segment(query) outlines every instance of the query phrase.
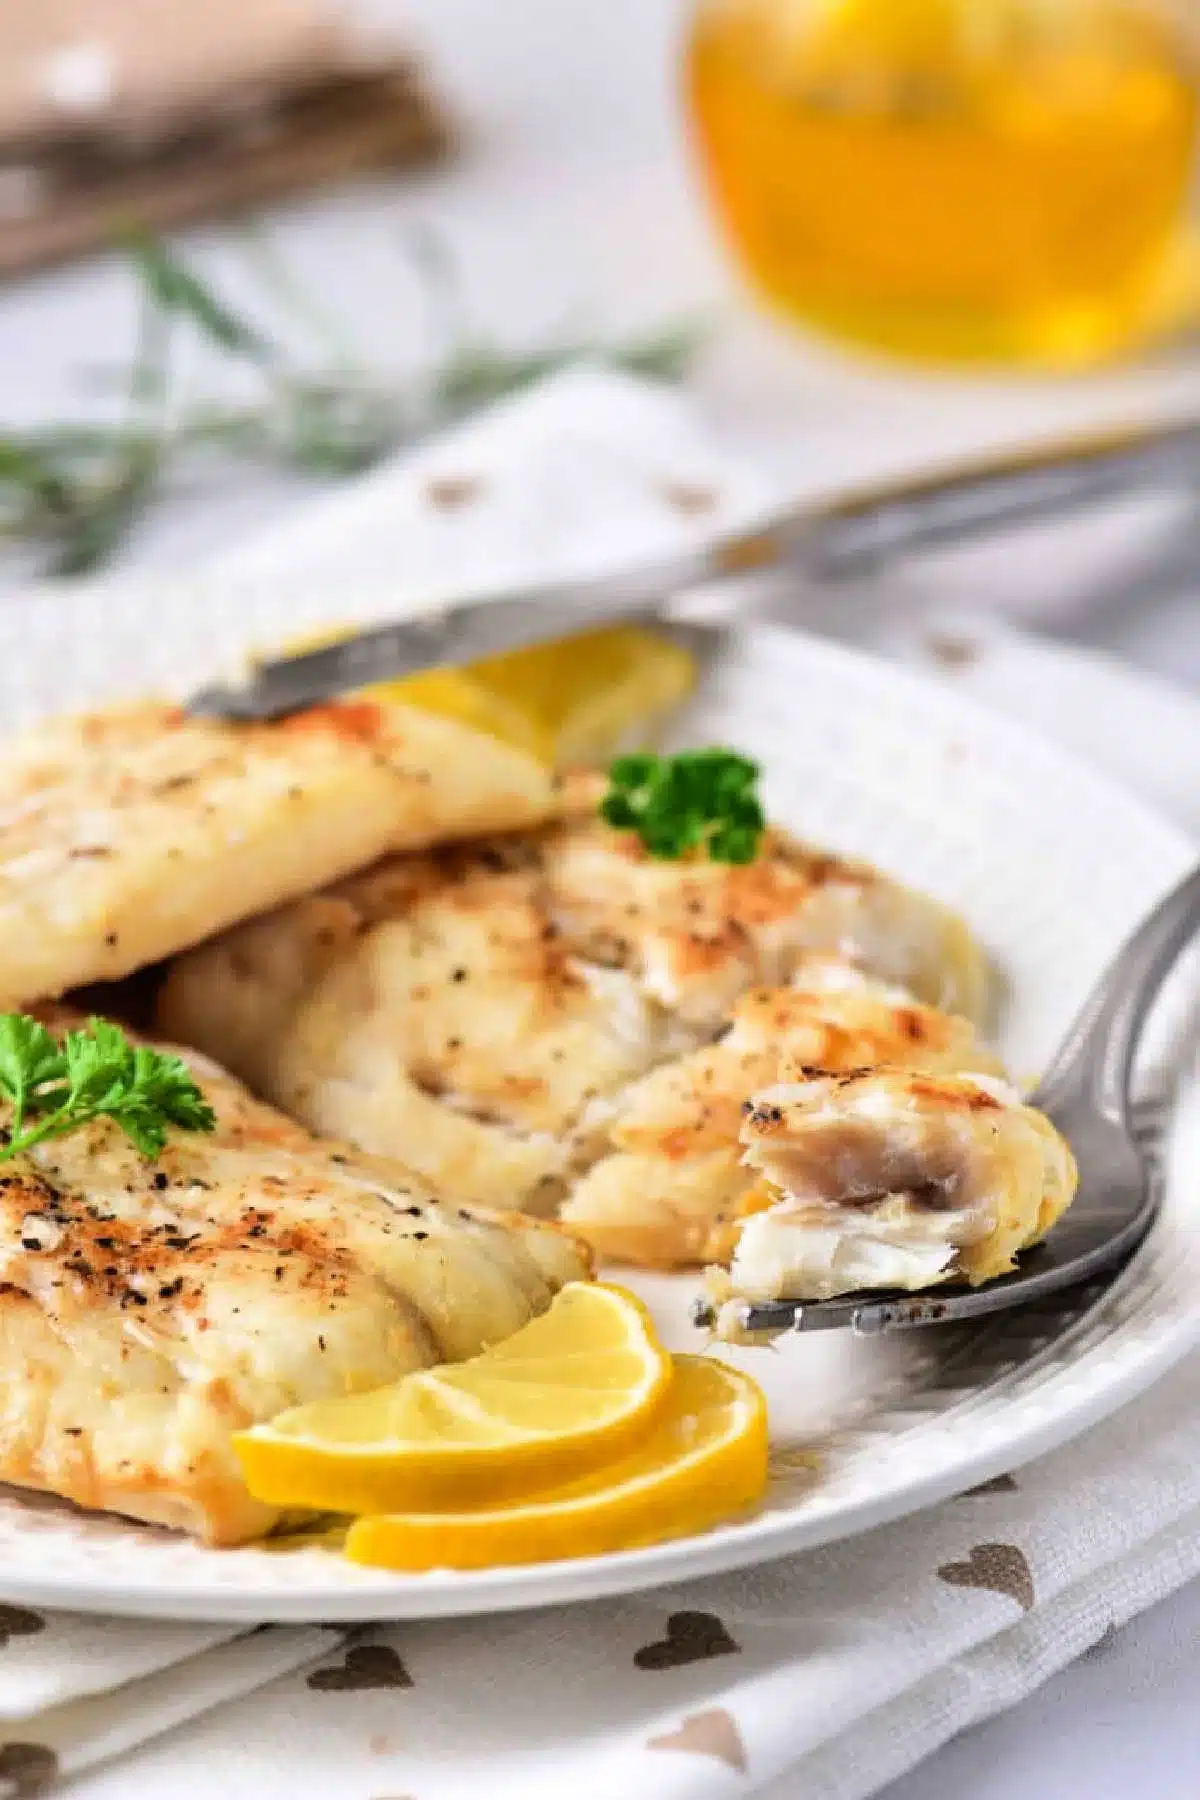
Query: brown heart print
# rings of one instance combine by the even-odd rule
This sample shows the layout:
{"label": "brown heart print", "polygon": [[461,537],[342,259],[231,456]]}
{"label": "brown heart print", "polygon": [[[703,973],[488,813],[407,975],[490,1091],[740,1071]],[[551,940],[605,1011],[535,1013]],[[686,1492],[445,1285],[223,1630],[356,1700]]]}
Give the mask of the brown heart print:
{"label": "brown heart print", "polygon": [[974,1498],[997,1494],[1011,1493],[1019,1491],[1018,1484],[1012,1475],[1005,1473],[993,1478],[965,1491],[963,1497]]}
{"label": "brown heart print", "polygon": [[402,1660],[393,1649],[385,1645],[355,1645],[348,1649],[342,1665],[315,1670],[307,1678],[307,1687],[317,1691],[359,1691],[375,1689],[410,1689],[414,1684]]}
{"label": "brown heart print", "polygon": [[0,1604],[0,1649],[14,1637],[35,1635],[45,1629],[45,1620],[40,1614],[20,1607]]}
{"label": "brown heart print", "polygon": [[426,488],[426,497],[432,505],[443,510],[456,510],[475,500],[483,490],[484,484],[479,477],[471,475],[435,477],[428,482]]}
{"label": "brown heart print", "polygon": [[740,1645],[732,1638],[719,1618],[710,1613],[698,1611],[681,1611],[668,1616],[666,1638],[651,1643],[638,1650],[633,1658],[636,1667],[645,1670],[660,1670],[681,1667],[702,1660],[740,1652]]}
{"label": "brown heart print", "polygon": [[718,495],[715,489],[703,485],[680,481],[668,481],[661,485],[660,492],[666,503],[683,516],[701,516],[713,510],[717,506]]}
{"label": "brown heart print", "polygon": [[739,1772],[745,1772],[747,1765],[746,1751],[736,1722],[724,1708],[717,1708],[688,1716],[677,1731],[649,1739],[646,1747],[653,1750],[681,1752],[712,1757]]}
{"label": "brown heart print", "polygon": [[1111,1652],[1118,1640],[1118,1629],[1114,1621],[1110,1621],[1100,1636],[1083,1654],[1085,1658],[1099,1660],[1104,1658]]}
{"label": "brown heart print", "polygon": [[0,1744],[0,1789],[8,1800],[32,1800],[49,1792],[59,1777],[58,1755],[47,1746],[22,1741],[11,1741]]}
{"label": "brown heart print", "polygon": [[1030,1567],[1022,1551],[1015,1546],[1001,1543],[983,1543],[971,1547],[968,1561],[949,1563],[940,1566],[937,1571],[939,1578],[951,1585],[998,1593],[1014,1600],[1025,1612],[1033,1608],[1035,1601],[1034,1585]]}

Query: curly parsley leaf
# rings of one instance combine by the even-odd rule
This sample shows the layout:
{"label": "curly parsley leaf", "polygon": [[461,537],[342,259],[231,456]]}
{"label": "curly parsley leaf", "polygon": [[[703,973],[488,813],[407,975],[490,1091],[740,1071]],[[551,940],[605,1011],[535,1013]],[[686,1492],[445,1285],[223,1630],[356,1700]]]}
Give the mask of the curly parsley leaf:
{"label": "curly parsley leaf", "polygon": [[11,1101],[14,1110],[13,1133],[18,1132],[33,1099],[43,1096],[50,1083],[60,1083],[66,1072],[66,1061],[63,1051],[43,1024],[32,1017],[18,1013],[0,1014],[0,1092]]}
{"label": "curly parsley leaf", "polygon": [[600,815],[615,829],[635,832],[651,855],[662,860],[677,860],[701,850],[714,862],[745,865],[755,860],[767,821],[755,789],[760,772],[756,763],[730,750],[717,747],[664,757],[641,753],[616,758],[609,769],[609,787],[600,804]]}
{"label": "curly parsley leaf", "polygon": [[216,1117],[180,1057],[131,1042],[118,1025],[93,1017],[86,1028],[68,1032],[60,1046],[43,1024],[21,1013],[0,1014],[0,1091],[14,1106],[7,1144],[0,1145],[0,1161],[7,1160],[50,1138],[59,1137],[99,1118],[112,1119],[147,1158],[157,1157],[165,1145],[168,1129],[212,1131]]}

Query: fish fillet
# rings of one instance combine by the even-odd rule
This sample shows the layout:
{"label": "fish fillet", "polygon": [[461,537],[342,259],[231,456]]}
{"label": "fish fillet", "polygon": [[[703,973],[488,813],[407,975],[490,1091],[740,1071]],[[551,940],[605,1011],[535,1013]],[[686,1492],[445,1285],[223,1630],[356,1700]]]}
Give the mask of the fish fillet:
{"label": "fish fillet", "polygon": [[737,1336],[740,1300],[817,1300],[870,1289],[920,1290],[953,1280],[976,1286],[1012,1271],[1018,1253],[1039,1241],[1073,1201],[1078,1181],[1072,1151],[1051,1122],[998,1077],[972,1073],[943,1074],[883,1069],[783,1082],[756,1095],[741,1128],[747,1161],[760,1183],[740,1204],[741,1219],[731,1270],[710,1277],[710,1295],[718,1304],[718,1334]]}
{"label": "fish fillet", "polygon": [[590,1273],[583,1245],[553,1224],[441,1203],[406,1169],[317,1138],[249,1096],[237,1082],[189,1052],[183,1052],[219,1119],[215,1134],[174,1133],[157,1164],[144,1160],[114,1125],[100,1121],[0,1166],[0,1479],[97,1508],[182,1529],[215,1544],[237,1543],[271,1529],[280,1515],[248,1496],[230,1446],[231,1433],[298,1403],[361,1391],[438,1362],[470,1357],[543,1311],[560,1285]]}
{"label": "fish fillet", "polygon": [[1001,1074],[1000,1061],[980,1043],[970,1021],[921,1004],[905,991],[873,979],[837,959],[815,955],[804,959],[788,988],[754,988],[736,1004],[730,1029],[720,1040],[649,1074],[626,1093],[609,1133],[616,1151],[598,1160],[575,1186],[560,1215],[606,1258],[666,1268],[729,1259],[737,1204],[756,1178],[744,1164],[739,1138],[746,1101],[756,1090],[816,1069],[839,1072],[884,1064],[946,1073],[962,1069]]}
{"label": "fish fillet", "polygon": [[586,1168],[612,1148],[611,1129],[627,1089],[649,1071],[715,1038],[740,994],[757,983],[785,981],[813,946],[853,954],[933,997],[952,995],[967,1012],[983,1006],[987,965],[965,928],[949,911],[861,865],[844,863],[772,831],[750,866],[654,861],[635,837],[609,829],[595,815],[595,785],[585,782],[563,802],[571,815],[542,828],[395,859],[227,933],[173,962],[158,998],[158,1026],[165,1034],[209,1052],[281,1108],[315,1128],[407,1161],[436,1186],[493,1203],[552,1212]]}
{"label": "fish fillet", "polygon": [[45,723],[8,743],[0,772],[0,1006],[16,1006],[93,982],[114,980],[253,915],[374,861],[387,851],[422,846],[456,834],[528,824],[551,815],[555,802],[551,777],[534,759],[459,725],[403,706],[361,704],[320,707],[276,724],[240,726],[186,717],[177,708],[147,704]]}

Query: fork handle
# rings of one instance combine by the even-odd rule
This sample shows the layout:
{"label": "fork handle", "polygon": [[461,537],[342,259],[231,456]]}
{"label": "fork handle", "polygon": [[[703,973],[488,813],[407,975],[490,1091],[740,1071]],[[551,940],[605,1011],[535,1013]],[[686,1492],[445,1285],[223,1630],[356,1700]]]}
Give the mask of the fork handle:
{"label": "fork handle", "polygon": [[1172,968],[1200,929],[1200,867],[1196,867],[1166,895],[1122,949],[1084,1007],[1037,1091],[1034,1102],[1050,1112],[1067,1096],[1085,1092],[1108,1117],[1125,1122],[1133,1060],[1150,1010]]}

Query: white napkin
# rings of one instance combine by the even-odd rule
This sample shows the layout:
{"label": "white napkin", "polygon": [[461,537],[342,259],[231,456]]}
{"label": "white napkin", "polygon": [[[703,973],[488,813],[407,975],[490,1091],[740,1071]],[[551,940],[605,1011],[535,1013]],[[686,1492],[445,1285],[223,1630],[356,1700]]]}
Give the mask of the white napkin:
{"label": "white napkin", "polygon": [[[1200,1414],[1193,1362],[1116,1420],[1015,1476],[847,1544],[737,1574],[603,1604],[488,1619],[413,1624],[348,1633],[319,1627],[257,1630],[96,1620],[0,1606],[0,1797],[43,1794],[63,1775],[82,1800],[501,1800],[704,1800],[751,1793],[765,1800],[860,1800],[970,1723],[1009,1705],[1200,1570]],[[578,371],[315,509],[303,524],[224,561],[231,588],[244,593],[278,577],[296,582],[299,620],[334,616],[340,603],[371,612],[387,592],[413,596],[638,558],[721,523],[750,518],[773,498],[771,480],[726,454],[677,396],[595,371]],[[1002,703],[1028,707],[1035,656],[1013,635],[926,623],[900,629],[864,596],[847,609],[865,633]],[[1119,767],[1121,705],[1146,708],[1144,689],[1100,671],[1110,767]],[[1182,700],[1163,713],[1183,767],[1195,768],[1200,721]],[[1181,784],[1176,811],[1200,834],[1200,806]],[[1062,666],[1082,700],[1090,671]]]}

